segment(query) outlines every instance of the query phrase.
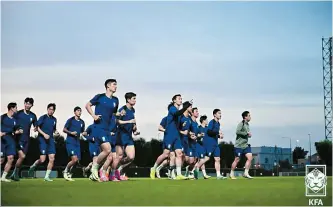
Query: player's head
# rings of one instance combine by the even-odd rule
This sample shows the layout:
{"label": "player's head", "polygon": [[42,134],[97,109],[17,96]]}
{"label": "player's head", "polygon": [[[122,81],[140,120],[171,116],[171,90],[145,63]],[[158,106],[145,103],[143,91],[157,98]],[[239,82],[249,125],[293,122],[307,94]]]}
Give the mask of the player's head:
{"label": "player's head", "polygon": [[27,97],[24,101],[24,106],[26,111],[30,111],[30,110],[32,107],[34,103],[34,99],[32,98]]}
{"label": "player's head", "polygon": [[191,111],[192,116],[196,119],[199,117],[199,112],[197,107],[193,107],[195,108],[192,108],[192,113]]}
{"label": "player's head", "polygon": [[191,115],[192,111],[192,104],[189,102],[187,101],[182,104],[184,105],[189,105],[189,106],[186,111]]}
{"label": "player's head", "polygon": [[56,104],[55,103],[52,103],[48,104],[47,108],[47,112],[49,116],[52,116],[54,113],[56,109]]}
{"label": "player's head", "polygon": [[106,83],[104,84],[107,91],[109,91],[115,93],[117,89],[117,83],[116,79],[108,79],[104,82]]}
{"label": "player's head", "polygon": [[243,121],[244,120],[248,122],[251,120],[251,116],[249,111],[244,111],[242,114]]}
{"label": "player's head", "polygon": [[80,117],[82,113],[82,109],[78,106],[77,105],[74,109],[74,112],[75,116]]}
{"label": "player's head", "polygon": [[180,94],[177,94],[173,96],[172,99],[172,103],[170,104],[180,106],[182,103],[182,98]]}
{"label": "player's head", "polygon": [[127,104],[128,103],[133,106],[136,104],[136,94],[132,92],[129,92],[125,94],[125,99]]}
{"label": "player's head", "polygon": [[208,124],[207,116],[205,115],[204,115],[200,117],[200,122],[202,126],[207,126]]}
{"label": "player's head", "polygon": [[17,111],[17,104],[14,102],[10,102],[7,106],[8,112],[16,113]]}
{"label": "player's head", "polygon": [[219,121],[221,118],[221,110],[219,109],[215,109],[214,108],[213,113],[214,118],[217,118]]}

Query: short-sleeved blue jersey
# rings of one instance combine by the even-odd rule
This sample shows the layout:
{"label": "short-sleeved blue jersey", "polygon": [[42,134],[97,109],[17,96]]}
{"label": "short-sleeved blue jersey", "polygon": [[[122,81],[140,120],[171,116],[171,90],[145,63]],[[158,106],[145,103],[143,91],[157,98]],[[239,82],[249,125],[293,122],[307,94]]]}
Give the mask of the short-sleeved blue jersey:
{"label": "short-sleeved blue jersey", "polygon": [[12,136],[12,134],[15,130],[17,126],[17,120],[13,117],[9,118],[7,114],[3,114],[1,117],[1,132],[6,133],[6,135],[8,135]]}
{"label": "short-sleeved blue jersey", "polygon": [[[118,119],[124,121],[128,121],[134,119],[135,119],[135,109],[133,108],[131,109],[126,106],[124,106],[120,108],[119,111],[120,112],[123,110],[125,110],[126,114],[123,116]],[[125,133],[131,135],[132,135],[133,131],[134,124],[130,123],[126,124],[119,124],[118,129],[120,133]]]}
{"label": "short-sleeved blue jersey", "polygon": [[95,106],[95,115],[101,115],[100,120],[94,122],[97,128],[102,128],[100,129],[108,130],[111,119],[117,111],[119,103],[119,102],[118,98],[113,96],[110,98],[108,97],[104,94],[99,94],[95,96],[90,101],[91,104]]}
{"label": "short-sleeved blue jersey", "polygon": [[24,110],[19,110],[14,116],[14,117],[17,121],[17,125],[23,130],[23,134],[21,134],[26,136],[24,137],[29,137],[30,135],[30,130],[32,125],[35,126],[37,125],[37,119],[36,115],[32,112],[27,113],[26,114]]}
{"label": "short-sleeved blue jersey", "polygon": [[37,126],[39,126],[43,132],[47,134],[52,137],[53,137],[53,133],[55,132],[57,123],[57,119],[53,116],[49,116],[46,114],[39,118],[37,122]]}
{"label": "short-sleeved blue jersey", "polygon": [[69,143],[75,143],[79,142],[79,140],[80,134],[84,132],[85,128],[85,122],[81,119],[75,119],[75,117],[71,117],[71,118],[67,120],[64,127],[69,131],[72,132],[77,132],[77,134],[78,135],[74,136],[70,134],[67,134],[66,142]]}

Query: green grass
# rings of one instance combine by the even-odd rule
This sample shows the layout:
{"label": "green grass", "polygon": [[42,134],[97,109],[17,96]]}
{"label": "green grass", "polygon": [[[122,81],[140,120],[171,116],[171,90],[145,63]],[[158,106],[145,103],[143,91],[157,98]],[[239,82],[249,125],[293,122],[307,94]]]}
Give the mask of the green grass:
{"label": "green grass", "polygon": [[[127,181],[115,183],[113,182],[101,183],[89,181],[88,179],[78,179],[74,182],[67,182],[62,179],[57,179],[53,182],[45,182],[41,179],[23,179],[19,182],[1,183],[1,199],[2,205],[41,205],[46,206],[55,205],[59,206],[66,205],[68,206],[73,205],[105,205],[110,206],[115,205],[138,206],[136,205],[155,206],[167,205],[190,206],[197,206],[248,205],[271,205],[280,206],[284,205],[293,206],[308,206],[308,199],[305,195],[304,177],[265,177],[259,178],[257,177],[252,180],[241,179],[235,180],[218,180],[214,179],[206,180],[196,180],[186,181],[166,180],[134,179]],[[327,196],[323,200],[324,206],[332,206],[332,178],[328,177]]]}

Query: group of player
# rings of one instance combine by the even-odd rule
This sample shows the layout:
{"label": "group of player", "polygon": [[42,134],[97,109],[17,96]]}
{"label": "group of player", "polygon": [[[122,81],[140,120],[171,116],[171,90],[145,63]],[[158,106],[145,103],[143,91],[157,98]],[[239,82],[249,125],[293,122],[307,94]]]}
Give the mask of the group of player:
{"label": "group of player", "polygon": [[[72,181],[72,170],[78,163],[81,157],[80,138],[89,142],[89,151],[93,161],[83,169],[84,176],[89,170],[91,171],[90,180],[102,182],[128,180],[127,176],[121,175],[122,169],[131,164],[135,157],[135,151],[133,137],[140,134],[136,125],[135,114],[136,94],[132,92],[125,93],[125,105],[119,108],[119,100],[114,94],[117,89],[117,81],[113,79],[107,79],[104,84],[106,92],[95,96],[86,104],[85,108],[94,120],[93,124],[85,128],[85,123],[81,118],[82,108],[74,107],[74,116],[67,120],[62,132],[67,133],[66,142],[67,153],[71,159],[63,172],[63,176],[67,181]],[[220,150],[218,146],[218,139],[224,138],[220,128],[221,111],[217,108],[213,112],[214,119],[208,123],[207,116],[200,116],[200,127],[196,121],[199,117],[198,108],[192,108],[192,101],[182,104],[182,96],[178,94],[172,98],[172,102],[168,107],[168,114],[162,121],[158,130],[164,132],[163,144],[164,150],[151,169],[150,177],[155,179],[155,174],[160,177],[159,170],[169,162],[169,179],[191,179],[198,178],[198,171],[201,167],[205,179],[210,177],[205,173],[205,164],[212,155],[215,160],[215,167],[218,179],[225,179],[220,173]],[[27,154],[29,143],[31,125],[35,126],[33,131],[38,132],[37,138],[39,142],[40,156],[29,169],[29,176],[33,177],[36,167],[45,162],[48,155],[48,163],[44,181],[51,181],[50,176],[53,167],[56,152],[55,145],[55,137],[60,135],[56,128],[57,120],[54,116],[57,104],[51,103],[47,105],[47,114],[43,115],[38,119],[31,109],[34,103],[33,98],[26,98],[24,102],[24,109],[17,111],[17,103],[8,103],[8,113],[1,115],[1,164],[8,158],[0,181],[10,182],[7,176],[14,162],[14,156],[18,153],[18,159],[15,165],[15,169],[10,177],[12,180],[19,181],[19,170]],[[246,155],[247,159],[244,176],[250,178],[248,171],[252,158],[251,150],[246,141],[251,137],[248,123],[251,118],[247,111],[242,114],[244,120],[237,126],[235,149],[236,158],[232,166],[231,178],[235,179],[233,172],[242,154]],[[189,166],[185,167],[188,171],[184,177],[180,171],[185,162]],[[94,112],[92,106],[96,106]],[[183,105],[182,109],[178,108]]]}
{"label": "group of player", "polygon": [[[163,143],[164,151],[157,159],[150,171],[151,179],[160,178],[160,169],[169,164],[168,175],[170,179],[184,180],[185,179],[198,179],[199,169],[201,169],[205,179],[211,178],[206,174],[205,167],[205,163],[212,157],[214,157],[215,163],[215,167],[217,179],[227,179],[220,172],[220,149],[218,145],[218,139],[223,139],[223,134],[220,129],[221,109],[213,109],[213,118],[209,123],[205,114],[199,118],[199,111],[197,107],[192,107],[192,101],[182,103],[182,98],[179,93],[172,98],[172,101],[168,107],[168,115],[162,119],[159,127],[159,131],[164,132],[164,136]],[[252,158],[251,148],[248,144],[248,139],[252,136],[249,128],[249,124],[251,117],[249,111],[245,111],[241,114],[243,119],[238,125],[236,130],[235,155],[235,159],[231,167],[230,178],[235,179],[234,171],[242,155],[245,155],[247,159],[245,166],[245,171],[243,175],[246,178],[253,179],[249,174],[249,169],[251,164]],[[185,175],[182,175],[181,169],[184,164],[187,165]],[[198,117],[200,121],[200,126],[197,121]],[[179,108],[183,105],[182,109]]]}
{"label": "group of player", "polygon": [[[62,131],[67,134],[66,141],[66,146],[67,152],[71,159],[63,172],[64,178],[69,181],[73,181],[71,172],[74,166],[76,166],[81,157],[80,138],[89,141],[89,151],[93,161],[86,167],[82,169],[84,174],[90,170],[91,174],[89,178],[94,181],[115,181],[126,180],[127,176],[121,176],[122,169],[127,166],[134,160],[135,154],[134,144],[132,136],[139,135],[136,124],[134,106],[136,103],[136,94],[132,92],[125,93],[126,104],[122,107],[118,109],[119,105],[119,100],[114,94],[117,89],[117,81],[114,79],[107,79],[105,83],[106,92],[95,96],[87,103],[85,107],[94,120],[93,124],[85,128],[85,122],[80,118],[82,111],[80,107],[74,107],[74,116],[68,119]],[[17,104],[12,102],[8,104],[8,113],[1,115],[1,165],[8,158],[0,181],[10,182],[7,176],[12,166],[14,160],[14,156],[18,153],[18,159],[15,165],[15,169],[10,177],[12,180],[19,181],[19,170],[26,155],[28,150],[30,135],[30,129],[33,124],[34,130],[38,132],[37,138],[39,142],[40,156],[29,169],[29,176],[33,177],[36,167],[45,162],[47,155],[49,160],[44,180],[51,181],[50,176],[53,167],[56,152],[55,143],[55,137],[60,135],[56,128],[57,124],[57,119],[53,116],[56,109],[56,104],[50,103],[47,107],[47,113],[38,119],[31,109],[34,103],[33,98],[26,98],[24,102],[24,109],[17,111]],[[95,111],[92,110],[92,106],[95,106]],[[126,157],[123,155],[126,151]]]}

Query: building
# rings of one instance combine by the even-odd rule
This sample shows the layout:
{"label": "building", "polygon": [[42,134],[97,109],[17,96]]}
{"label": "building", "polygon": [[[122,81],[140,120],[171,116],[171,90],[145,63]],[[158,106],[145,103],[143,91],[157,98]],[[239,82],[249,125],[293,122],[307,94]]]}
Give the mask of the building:
{"label": "building", "polygon": [[271,170],[275,167],[274,166],[279,164],[279,161],[286,160],[288,160],[290,164],[291,163],[292,163],[292,153],[290,148],[272,147],[264,146],[260,146],[262,147],[251,147],[253,156],[252,167],[258,167],[263,168],[267,170]]}

